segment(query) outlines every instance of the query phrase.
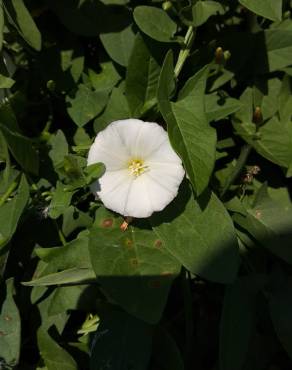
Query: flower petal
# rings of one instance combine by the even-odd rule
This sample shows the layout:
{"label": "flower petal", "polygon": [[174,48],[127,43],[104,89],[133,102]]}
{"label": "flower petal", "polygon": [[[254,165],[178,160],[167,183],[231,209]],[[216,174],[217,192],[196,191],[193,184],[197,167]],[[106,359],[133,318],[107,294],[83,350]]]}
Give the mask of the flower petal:
{"label": "flower petal", "polygon": [[126,149],[126,148],[122,142],[120,137],[116,130],[110,125],[106,129],[100,132],[97,136],[89,151],[88,158],[88,165],[99,162],[101,162],[105,164],[107,170],[111,171],[126,168],[129,158],[129,154]]}
{"label": "flower petal", "polygon": [[136,217],[137,218],[141,218],[148,217],[154,212],[150,197],[149,196],[149,191],[148,186],[148,182],[145,173],[139,177],[134,179],[128,192],[125,207],[123,214],[126,216]]}
{"label": "flower petal", "polygon": [[185,173],[181,165],[166,165],[168,166],[157,165],[156,168],[152,166],[149,172],[145,173],[145,177],[147,177],[148,183],[148,191],[150,200],[153,205],[153,211],[159,211],[165,208],[176,196],[178,192],[179,186],[183,179]]}
{"label": "flower petal", "polygon": [[135,158],[140,158],[146,159],[151,153],[156,151],[163,143],[168,142],[167,134],[164,129],[157,124],[152,122],[146,122],[136,119],[130,119],[126,120],[113,122],[113,126],[116,129],[120,136],[122,141],[126,147],[131,156]]}
{"label": "flower petal", "polygon": [[160,146],[147,157],[147,164],[148,162],[150,167],[151,165],[156,163],[159,164],[163,163],[170,164],[174,164],[181,165],[182,163],[181,159],[179,157],[175,152],[171,146],[169,140],[165,140]]}
{"label": "flower petal", "polygon": [[130,175],[128,170],[120,170],[118,171],[107,171],[92,188],[93,192],[95,190],[97,194],[105,206],[106,207],[118,213],[123,214],[125,209],[128,195],[131,187],[134,180],[133,176]]}

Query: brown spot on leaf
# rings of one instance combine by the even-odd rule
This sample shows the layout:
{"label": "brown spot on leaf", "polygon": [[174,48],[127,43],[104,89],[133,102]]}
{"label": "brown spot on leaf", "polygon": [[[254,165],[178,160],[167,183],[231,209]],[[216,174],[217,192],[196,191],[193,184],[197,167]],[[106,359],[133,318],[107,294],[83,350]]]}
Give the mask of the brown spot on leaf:
{"label": "brown spot on leaf", "polygon": [[139,262],[138,259],[134,258],[130,259],[130,264],[135,267],[138,266]]}
{"label": "brown spot on leaf", "polygon": [[2,331],[0,331],[0,336],[2,336],[7,335]]}
{"label": "brown spot on leaf", "polygon": [[127,238],[124,243],[127,248],[130,249],[133,247],[133,241]]}
{"label": "brown spot on leaf", "polygon": [[262,214],[260,210],[256,210],[255,213],[255,217],[258,219],[260,219]]}
{"label": "brown spot on leaf", "polygon": [[162,241],[158,239],[158,241],[157,239],[154,243],[154,246],[159,249],[162,247]]}
{"label": "brown spot on leaf", "polygon": [[11,321],[12,320],[11,316],[7,315],[4,317],[5,322],[6,321]]}
{"label": "brown spot on leaf", "polygon": [[105,228],[109,228],[112,227],[113,223],[113,219],[106,219],[102,221],[101,226],[101,227]]}

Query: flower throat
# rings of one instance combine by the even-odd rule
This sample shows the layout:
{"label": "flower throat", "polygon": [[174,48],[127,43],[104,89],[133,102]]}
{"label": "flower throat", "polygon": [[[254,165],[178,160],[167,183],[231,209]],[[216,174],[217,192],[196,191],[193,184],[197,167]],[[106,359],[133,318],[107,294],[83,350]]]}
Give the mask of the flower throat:
{"label": "flower throat", "polygon": [[130,173],[136,177],[136,178],[143,174],[148,168],[148,166],[144,165],[144,161],[143,161],[139,159],[135,159],[130,161],[128,167],[130,171]]}

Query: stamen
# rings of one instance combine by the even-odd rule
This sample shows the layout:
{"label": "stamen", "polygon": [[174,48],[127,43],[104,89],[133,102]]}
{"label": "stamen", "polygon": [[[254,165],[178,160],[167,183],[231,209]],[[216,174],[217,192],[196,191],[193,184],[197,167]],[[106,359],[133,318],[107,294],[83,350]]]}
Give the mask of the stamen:
{"label": "stamen", "polygon": [[129,164],[128,168],[129,168],[131,174],[135,176],[136,178],[144,173],[148,168],[148,166],[144,165],[144,163],[143,161],[139,159],[136,159],[129,162]]}

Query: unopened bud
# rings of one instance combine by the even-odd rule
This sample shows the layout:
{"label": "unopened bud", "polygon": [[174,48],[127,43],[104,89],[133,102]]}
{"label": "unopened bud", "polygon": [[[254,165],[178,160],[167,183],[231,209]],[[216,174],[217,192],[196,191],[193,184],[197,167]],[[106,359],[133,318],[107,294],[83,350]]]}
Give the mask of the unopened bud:
{"label": "unopened bud", "polygon": [[52,91],[51,92],[55,91],[56,85],[55,81],[51,80],[49,80],[46,85],[48,90]]}
{"label": "unopened bud", "polygon": [[229,60],[231,56],[231,52],[229,50],[225,50],[227,51],[224,51],[224,60],[225,62]]}
{"label": "unopened bud", "polygon": [[260,107],[258,105],[255,109],[254,113],[253,114],[253,120],[251,121],[257,125],[261,124],[263,120],[262,112]]}
{"label": "unopened bud", "polygon": [[249,184],[252,183],[253,179],[253,175],[249,173],[248,173],[244,176],[243,181],[245,184]]}
{"label": "unopened bud", "polygon": [[250,172],[254,175],[257,175],[260,171],[260,167],[256,165],[252,167]]}
{"label": "unopened bud", "polygon": [[224,60],[224,53],[222,47],[217,47],[216,51],[215,52],[215,63],[218,64],[223,64]]}
{"label": "unopened bud", "polygon": [[43,130],[40,136],[40,140],[44,142],[48,142],[51,137],[51,134],[47,131],[44,130],[44,132]]}
{"label": "unopened bud", "polygon": [[167,11],[172,8],[173,5],[172,5],[171,1],[165,1],[162,5],[163,10],[166,11]]}
{"label": "unopened bud", "polygon": [[285,11],[282,17],[284,19],[282,20],[289,19],[291,15],[291,13],[288,9],[286,12]]}
{"label": "unopened bud", "polygon": [[229,50],[227,50],[223,51],[223,49],[222,47],[218,47],[215,52],[215,63],[219,65],[225,65],[226,62],[229,58],[230,60],[231,54]]}

